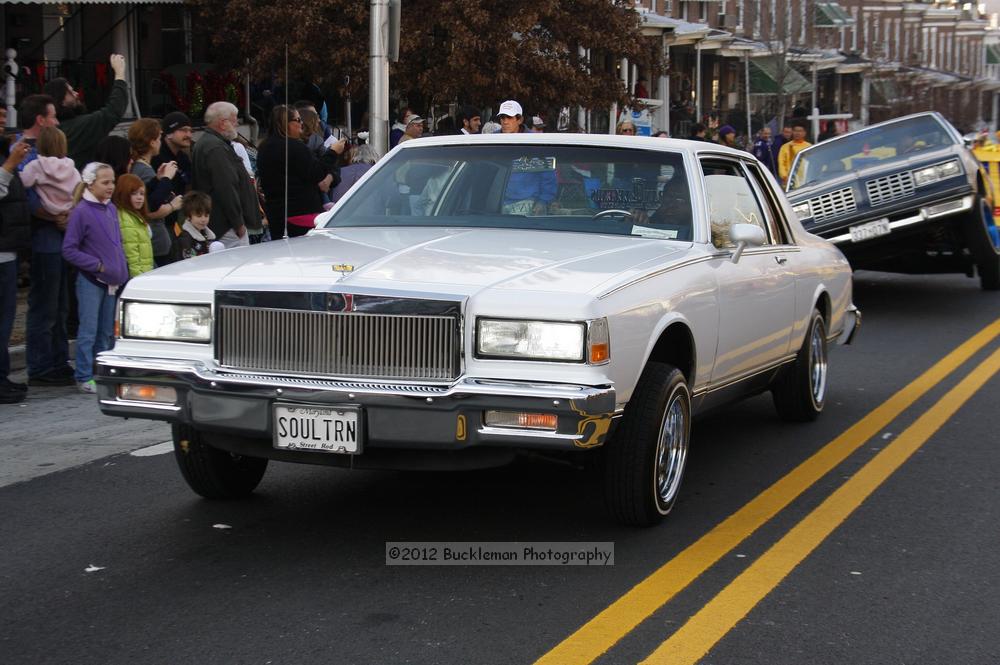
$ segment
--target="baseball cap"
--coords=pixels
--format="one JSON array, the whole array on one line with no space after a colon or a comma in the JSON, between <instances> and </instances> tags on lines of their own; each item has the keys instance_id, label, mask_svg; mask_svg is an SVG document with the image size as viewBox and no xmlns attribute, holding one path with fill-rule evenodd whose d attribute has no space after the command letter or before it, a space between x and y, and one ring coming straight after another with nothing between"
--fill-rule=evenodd
<instances>
[{"instance_id":1,"label":"baseball cap","mask_svg":"<svg viewBox=\"0 0 1000 665\"><path fill-rule=\"evenodd\" d=\"M512 100L506 100L501 104L497 115L502 116L504 115L513 117L515 116L523 116L522 106L516 101Z\"/></svg>"},{"instance_id":2,"label":"baseball cap","mask_svg":"<svg viewBox=\"0 0 1000 665\"><path fill-rule=\"evenodd\" d=\"M404 124L408 125L414 123L423 122L423 118L415 114L410 114L406 115L404 120Z\"/></svg>"},{"instance_id":3,"label":"baseball cap","mask_svg":"<svg viewBox=\"0 0 1000 665\"><path fill-rule=\"evenodd\" d=\"M193 126L190 119L186 114L178 111L167 114L161 121L161 127L164 134L169 134L185 126L189 127Z\"/></svg>"}]
</instances>

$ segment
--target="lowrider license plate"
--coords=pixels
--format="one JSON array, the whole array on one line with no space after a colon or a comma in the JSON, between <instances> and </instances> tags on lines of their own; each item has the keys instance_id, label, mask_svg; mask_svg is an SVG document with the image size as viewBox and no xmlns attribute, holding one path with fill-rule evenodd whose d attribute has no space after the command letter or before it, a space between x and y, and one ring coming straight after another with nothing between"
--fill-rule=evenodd
<instances>
[{"instance_id":1,"label":"lowrider license plate","mask_svg":"<svg viewBox=\"0 0 1000 665\"><path fill-rule=\"evenodd\" d=\"M852 242L858 242L889 234L891 230L888 219L882 219L852 227L849 230Z\"/></svg>"},{"instance_id":2,"label":"lowrider license plate","mask_svg":"<svg viewBox=\"0 0 1000 665\"><path fill-rule=\"evenodd\" d=\"M274 435L272 444L278 449L347 454L355 454L361 451L360 409L356 407L329 407L309 405L275 404L273 408Z\"/></svg>"}]
</instances>

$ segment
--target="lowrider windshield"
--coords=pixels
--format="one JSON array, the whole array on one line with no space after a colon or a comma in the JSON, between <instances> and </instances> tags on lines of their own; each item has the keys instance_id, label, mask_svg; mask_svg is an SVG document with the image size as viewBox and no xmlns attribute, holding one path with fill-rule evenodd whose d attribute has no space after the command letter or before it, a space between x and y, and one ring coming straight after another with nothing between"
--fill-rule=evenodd
<instances>
[{"instance_id":1,"label":"lowrider windshield","mask_svg":"<svg viewBox=\"0 0 1000 665\"><path fill-rule=\"evenodd\" d=\"M690 241L692 237L692 214L690 188L681 153L660 151L583 146L481 145L413 147L397 153L351 196L327 222L326 228L349 226L427 226L517 228L627 235Z\"/></svg>"},{"instance_id":2,"label":"lowrider windshield","mask_svg":"<svg viewBox=\"0 0 1000 665\"><path fill-rule=\"evenodd\" d=\"M907 157L953 143L950 133L932 116L920 116L902 121L857 132L813 146L800 154L790 179L789 191L849 172L899 157Z\"/></svg>"}]
</instances>

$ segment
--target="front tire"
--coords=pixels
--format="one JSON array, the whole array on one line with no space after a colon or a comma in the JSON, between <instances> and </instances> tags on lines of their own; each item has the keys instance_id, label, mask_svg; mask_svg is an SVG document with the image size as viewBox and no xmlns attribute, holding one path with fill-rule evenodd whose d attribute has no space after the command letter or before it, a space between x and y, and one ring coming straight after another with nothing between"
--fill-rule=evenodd
<instances>
[{"instance_id":1,"label":"front tire","mask_svg":"<svg viewBox=\"0 0 1000 665\"><path fill-rule=\"evenodd\" d=\"M994 223L992 212L986 199L979 197L975 203L975 206L967 221L967 237L970 251L976 263L982 289L989 291L1000 290L1000 248L992 240L989 229Z\"/></svg>"},{"instance_id":2,"label":"front tire","mask_svg":"<svg viewBox=\"0 0 1000 665\"><path fill-rule=\"evenodd\" d=\"M236 455L213 447L205 443L199 431L187 425L174 424L172 430L176 460L183 476L190 487L198 494L209 499L235 499L245 497L252 493L262 479L268 463L267 459Z\"/></svg>"},{"instance_id":3,"label":"front tire","mask_svg":"<svg viewBox=\"0 0 1000 665\"><path fill-rule=\"evenodd\" d=\"M643 373L606 452L605 471L605 494L609 511L616 520L630 526L653 526L670 512L677 498L686 463L690 437L691 411L691 396L683 374L677 369L665 363L650 362Z\"/></svg>"},{"instance_id":4,"label":"front tire","mask_svg":"<svg viewBox=\"0 0 1000 665\"><path fill-rule=\"evenodd\" d=\"M805 338L794 362L782 369L771 388L774 406L781 419L794 422L807 422L816 420L825 406L827 374L827 344L825 323L822 314L814 309Z\"/></svg>"}]
</instances>

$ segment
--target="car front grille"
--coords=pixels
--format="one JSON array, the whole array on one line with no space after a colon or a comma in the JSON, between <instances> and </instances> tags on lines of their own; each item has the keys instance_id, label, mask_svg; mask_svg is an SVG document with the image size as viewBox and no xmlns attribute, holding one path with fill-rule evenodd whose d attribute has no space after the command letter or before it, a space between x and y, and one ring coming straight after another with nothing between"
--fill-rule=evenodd
<instances>
[{"instance_id":1,"label":"car front grille","mask_svg":"<svg viewBox=\"0 0 1000 665\"><path fill-rule=\"evenodd\" d=\"M245 371L287 373L304 375L377 379L447 381L459 375L461 337L457 316L356 312L311 311L227 305L217 307L217 335L216 358L223 367Z\"/></svg>"},{"instance_id":2,"label":"car front grille","mask_svg":"<svg viewBox=\"0 0 1000 665\"><path fill-rule=\"evenodd\" d=\"M868 196L872 206L878 206L913 194L914 190L913 178L911 172L902 172L867 181L866 186Z\"/></svg>"},{"instance_id":3,"label":"car front grille","mask_svg":"<svg viewBox=\"0 0 1000 665\"><path fill-rule=\"evenodd\" d=\"M853 190L850 186L842 189L815 197L809 200L815 222L821 222L856 211L857 207Z\"/></svg>"}]
</instances>

